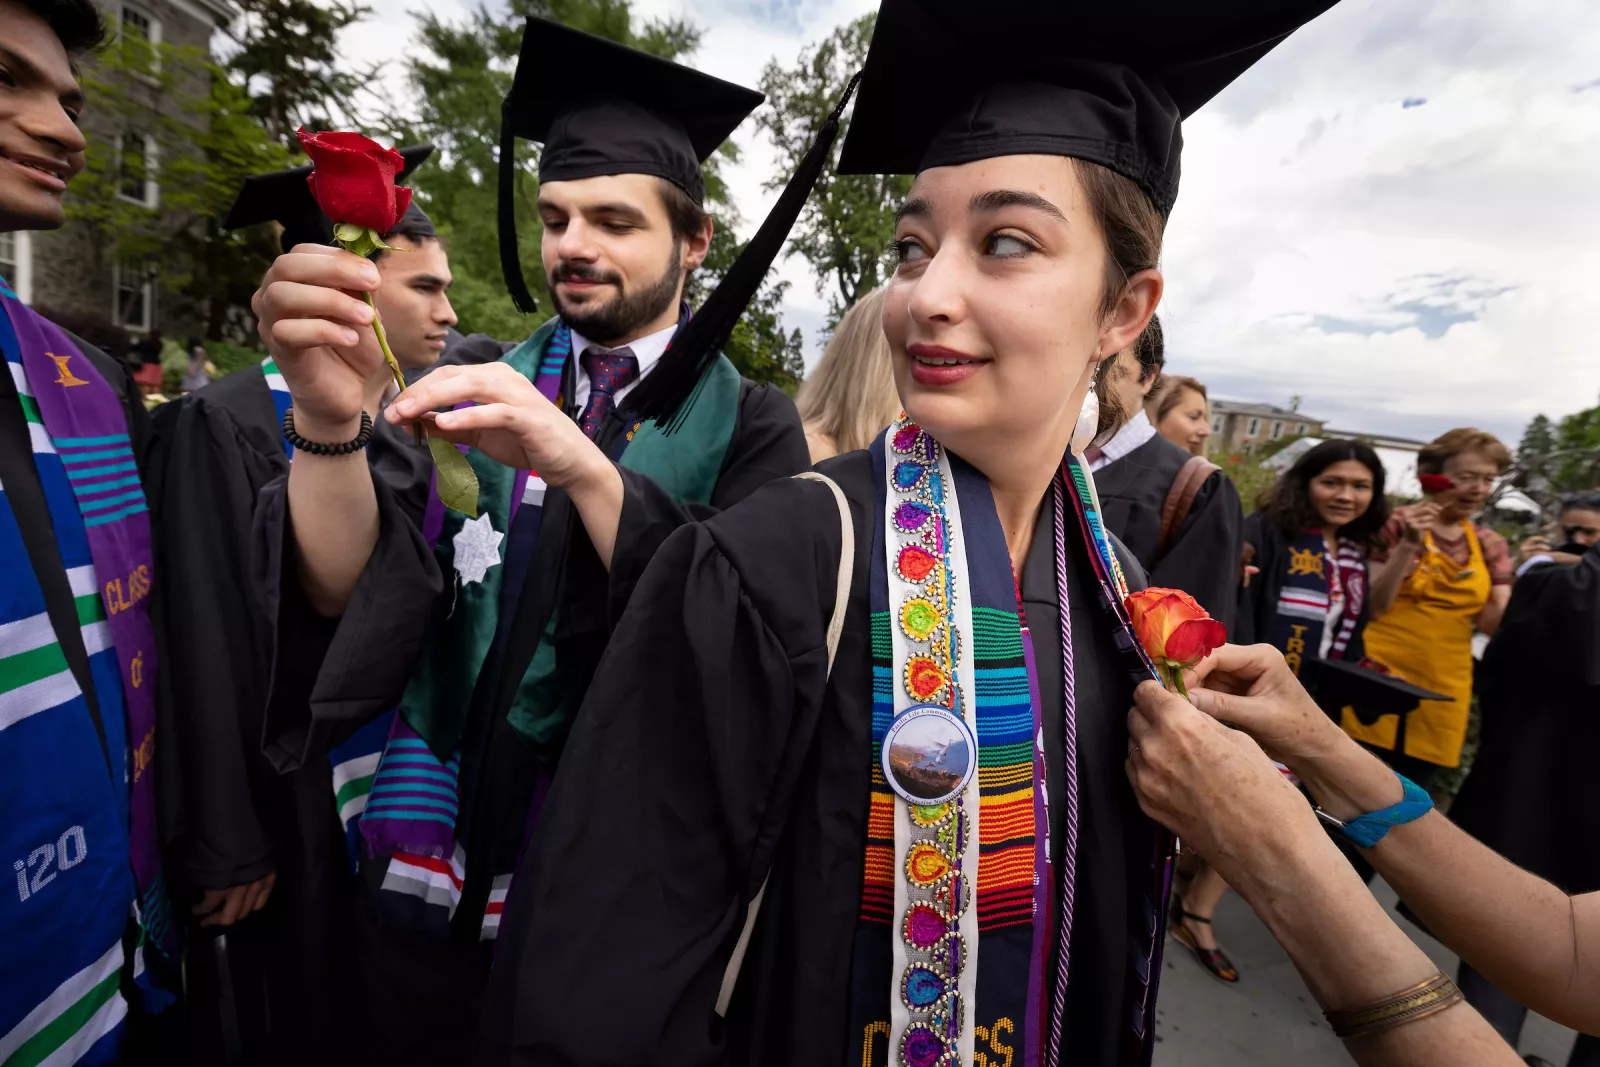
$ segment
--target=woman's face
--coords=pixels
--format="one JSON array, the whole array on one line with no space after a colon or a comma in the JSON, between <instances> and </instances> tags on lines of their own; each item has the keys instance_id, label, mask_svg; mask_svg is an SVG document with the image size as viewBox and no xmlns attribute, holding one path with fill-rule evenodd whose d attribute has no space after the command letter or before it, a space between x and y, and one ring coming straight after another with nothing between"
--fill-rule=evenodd
<instances>
[{"instance_id":1,"label":"woman's face","mask_svg":"<svg viewBox=\"0 0 1600 1067\"><path fill-rule=\"evenodd\" d=\"M1458 520L1475 514L1483 508L1501 472L1495 460L1480 451L1465 451L1449 457L1442 465L1442 473L1451 479L1456 487L1444 496L1445 504L1441 517L1446 520Z\"/></svg>"},{"instance_id":2,"label":"woman's face","mask_svg":"<svg viewBox=\"0 0 1600 1067\"><path fill-rule=\"evenodd\" d=\"M1363 516L1372 503L1374 493L1374 473L1364 464L1355 460L1343 460L1330 465L1312 479L1309 486L1311 502L1326 530L1337 530Z\"/></svg>"},{"instance_id":3,"label":"woman's face","mask_svg":"<svg viewBox=\"0 0 1600 1067\"><path fill-rule=\"evenodd\" d=\"M927 170L918 176L900 213L896 234L897 270L889 283L883 321L892 356L897 389L908 416L994 479L1007 464L1059 460L1069 441L1097 361L1132 344L1160 300L1161 278L1156 271L1140 272L1110 316L1101 315L1107 251L1070 159L1051 156L1013 156Z\"/></svg>"},{"instance_id":4,"label":"woman's face","mask_svg":"<svg viewBox=\"0 0 1600 1067\"><path fill-rule=\"evenodd\" d=\"M1168 440L1195 455L1204 455L1205 442L1212 433L1209 408L1206 398L1193 389L1185 389L1182 397L1161 421L1157 428L1159 433Z\"/></svg>"}]
</instances>

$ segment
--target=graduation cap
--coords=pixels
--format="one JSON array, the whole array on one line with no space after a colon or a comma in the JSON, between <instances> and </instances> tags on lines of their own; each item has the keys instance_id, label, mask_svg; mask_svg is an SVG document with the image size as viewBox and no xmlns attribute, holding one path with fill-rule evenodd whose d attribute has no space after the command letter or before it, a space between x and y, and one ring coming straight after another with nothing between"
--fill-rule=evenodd
<instances>
[{"instance_id":1,"label":"graduation cap","mask_svg":"<svg viewBox=\"0 0 1600 1067\"><path fill-rule=\"evenodd\" d=\"M700 166L764 99L762 94L645 53L536 17L528 18L513 85L503 104L500 155L499 222L502 269L513 302L526 314L536 306L522 276L514 216L515 144L517 137L543 142L539 168L540 181L577 180L596 176L635 173L662 177L703 205L704 189ZM769 270L821 172L838 131L840 115L856 84L853 79L772 210L713 292L675 337L664 356L630 393L630 406L641 419L658 419L671 431L676 415L724 344Z\"/></svg>"},{"instance_id":2,"label":"graduation cap","mask_svg":"<svg viewBox=\"0 0 1600 1067\"><path fill-rule=\"evenodd\" d=\"M700 166L765 98L762 94L667 60L542 18L528 17L513 83L502 105L499 201L500 244L503 273L513 301L524 314L536 309L521 272L517 248L514 195L516 141L518 137L542 143L538 173L541 182L635 173L661 177L681 189L697 204L704 204L705 192Z\"/></svg>"},{"instance_id":3,"label":"graduation cap","mask_svg":"<svg viewBox=\"0 0 1600 1067\"><path fill-rule=\"evenodd\" d=\"M279 222L283 227L279 245L285 253L300 243L333 244L332 224L318 207L306 181L313 169L311 163L281 171L254 175L246 178L222 225L226 231L271 221ZM396 177L396 182L401 183L430 156L435 147L430 143L398 149L406 164ZM413 203L406 213L408 218L415 212L426 220L426 215Z\"/></svg>"},{"instance_id":4,"label":"graduation cap","mask_svg":"<svg viewBox=\"0 0 1600 1067\"><path fill-rule=\"evenodd\" d=\"M1424 700L1450 700L1448 696L1419 687L1397 676L1345 661L1324 659L1307 659L1301 667L1301 681L1318 705L1332 717L1338 718L1344 708L1351 707L1361 724L1370 726L1385 714L1409 714Z\"/></svg>"},{"instance_id":5,"label":"graduation cap","mask_svg":"<svg viewBox=\"0 0 1600 1067\"><path fill-rule=\"evenodd\" d=\"M988 0L976 10L969 0L882 0L857 105L840 157L840 173L897 174L1015 154L1063 155L1099 164L1138 183L1163 215L1170 213L1178 191L1181 120L1193 113L1301 26L1332 6L1337 0L1148 0L1136 9L1094 0Z\"/></svg>"}]
</instances>

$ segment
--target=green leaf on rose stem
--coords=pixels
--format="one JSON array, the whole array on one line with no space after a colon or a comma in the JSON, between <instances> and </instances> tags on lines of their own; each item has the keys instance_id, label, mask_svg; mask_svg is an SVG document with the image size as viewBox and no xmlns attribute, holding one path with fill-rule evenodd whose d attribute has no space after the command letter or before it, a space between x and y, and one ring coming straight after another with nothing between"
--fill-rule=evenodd
<instances>
[{"instance_id":1,"label":"green leaf on rose stem","mask_svg":"<svg viewBox=\"0 0 1600 1067\"><path fill-rule=\"evenodd\" d=\"M446 506L474 519L478 514L479 481L476 474L466 457L455 444L441 437L429 435L428 444L437 470L437 490L441 500Z\"/></svg>"},{"instance_id":2,"label":"green leaf on rose stem","mask_svg":"<svg viewBox=\"0 0 1600 1067\"><path fill-rule=\"evenodd\" d=\"M334 227L334 237L346 250L363 257L368 257L377 250L398 251L384 242L382 235L375 230L348 223L336 223Z\"/></svg>"}]
</instances>

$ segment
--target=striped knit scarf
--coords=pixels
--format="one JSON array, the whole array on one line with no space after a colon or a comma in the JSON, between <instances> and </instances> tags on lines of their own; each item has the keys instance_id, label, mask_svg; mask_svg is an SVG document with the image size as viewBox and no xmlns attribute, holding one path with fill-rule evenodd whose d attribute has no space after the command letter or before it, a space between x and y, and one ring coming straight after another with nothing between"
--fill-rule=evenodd
<instances>
[{"instance_id":1,"label":"striped knit scarf","mask_svg":"<svg viewBox=\"0 0 1600 1067\"><path fill-rule=\"evenodd\" d=\"M128 1007L119 990L124 964L123 936L131 913L142 930L132 965L147 1010L159 1010L172 1000L144 970L145 952L164 979L170 977L180 950L161 873L152 788L154 646L147 601L152 579L149 520L119 398L65 334L24 306L0 281L0 343L30 431L33 459L71 590L94 691L94 709L81 691L59 642L4 487L0 485L0 812L0 835L16 881L0 898L0 932L13 965L0 980L0 1064L67 1063L114 1056Z\"/></svg>"},{"instance_id":2,"label":"striped knit scarf","mask_svg":"<svg viewBox=\"0 0 1600 1067\"><path fill-rule=\"evenodd\" d=\"M1271 643L1284 653L1286 662L1298 675L1305 659L1322 659L1321 651L1335 591L1339 592L1342 607L1328 655L1332 659L1342 658L1364 607L1366 592L1365 558L1358 544L1348 539L1339 538L1337 556L1329 559L1323 532L1313 530L1287 543L1283 557L1278 602L1271 630Z\"/></svg>"}]
</instances>

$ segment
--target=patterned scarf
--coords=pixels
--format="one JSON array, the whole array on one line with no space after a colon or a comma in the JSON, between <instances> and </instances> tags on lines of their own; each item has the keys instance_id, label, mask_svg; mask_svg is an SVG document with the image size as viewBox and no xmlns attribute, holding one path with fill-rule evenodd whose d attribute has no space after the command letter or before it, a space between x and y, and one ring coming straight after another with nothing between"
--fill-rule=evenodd
<instances>
[{"instance_id":1,"label":"patterned scarf","mask_svg":"<svg viewBox=\"0 0 1600 1067\"><path fill-rule=\"evenodd\" d=\"M1070 619L1065 576L1065 498L1072 497L1103 586L1120 602L1126 588L1081 467L1069 461L1055 487L1057 568L1063 631L1066 848L1063 852L1056 998L1046 1003L1046 968L1057 906L1049 843L1039 691L1032 644L997 516L984 478L903 418L871 447L881 472L871 587L873 698L872 782L864 880L852 971L852 1032L885 1039L890 1060L917 1067L1009 1059L1014 1052L1028 1065L1059 1062L1072 917L1077 835L1076 733ZM903 756L884 757L884 741L933 703L971 724L977 770L958 797L927 806L896 796L887 779L892 767L904 785ZM1136 1002L1139 1037L1147 1033L1151 977L1159 965L1159 935L1150 936ZM1141 681L1153 674L1119 617L1119 637L1131 672ZM1164 899L1170 841L1158 847L1152 873L1158 902ZM1159 929L1160 904L1138 923Z\"/></svg>"},{"instance_id":2,"label":"patterned scarf","mask_svg":"<svg viewBox=\"0 0 1600 1067\"><path fill-rule=\"evenodd\" d=\"M124 930L131 910L141 927L133 968L148 1010L159 1010L172 1000L144 970L145 954L163 979L170 978L182 949L164 887L155 822L153 778L155 647L147 603L153 577L149 519L123 411L117 395L65 333L27 308L0 282L0 343L30 431L33 459L77 612L94 692L93 710L67 663L5 490L0 486L0 807L7 814L0 829L15 875L14 890L0 902L0 929L15 965L0 983L0 1062L73 1062L95 1047L112 1048L128 1007L119 992Z\"/></svg>"},{"instance_id":3,"label":"patterned scarf","mask_svg":"<svg viewBox=\"0 0 1600 1067\"><path fill-rule=\"evenodd\" d=\"M1323 532L1313 530L1287 543L1279 576L1280 593L1271 631L1271 642L1283 653L1289 666L1298 675L1306 658L1319 659L1335 591L1339 591L1342 607L1328 658L1343 658L1365 604L1367 579L1364 553L1353 540L1339 538L1337 556L1329 560Z\"/></svg>"}]
</instances>

